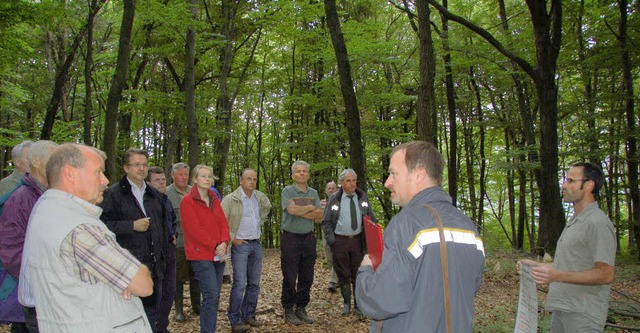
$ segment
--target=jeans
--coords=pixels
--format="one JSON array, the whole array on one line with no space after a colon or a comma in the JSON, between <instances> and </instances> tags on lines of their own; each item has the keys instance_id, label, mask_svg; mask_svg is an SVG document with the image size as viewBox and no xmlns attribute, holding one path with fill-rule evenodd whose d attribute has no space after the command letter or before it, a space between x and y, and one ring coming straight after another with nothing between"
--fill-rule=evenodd
<instances>
[{"instance_id":1,"label":"jeans","mask_svg":"<svg viewBox=\"0 0 640 333\"><path fill-rule=\"evenodd\" d=\"M302 308L306 307L310 301L310 292L314 277L314 269L316 258L316 246L315 235L311 232L304 234L300 234L284 231L281 240L281 268L283 276L283 280L281 302L284 309L291 309L295 306Z\"/></svg>"},{"instance_id":2,"label":"jeans","mask_svg":"<svg viewBox=\"0 0 640 333\"><path fill-rule=\"evenodd\" d=\"M224 262L217 262L206 260L195 260L191 262L195 277L199 283L202 295L202 300L200 312L200 333L216 333L217 316L219 300L225 264Z\"/></svg>"},{"instance_id":3,"label":"jeans","mask_svg":"<svg viewBox=\"0 0 640 333\"><path fill-rule=\"evenodd\" d=\"M260 240L256 239L240 245L232 245L231 252L233 275L233 283L230 294L228 317L231 324L234 325L242 324L246 318L253 317L255 313L260 290L259 286L262 266L262 250Z\"/></svg>"}]
</instances>

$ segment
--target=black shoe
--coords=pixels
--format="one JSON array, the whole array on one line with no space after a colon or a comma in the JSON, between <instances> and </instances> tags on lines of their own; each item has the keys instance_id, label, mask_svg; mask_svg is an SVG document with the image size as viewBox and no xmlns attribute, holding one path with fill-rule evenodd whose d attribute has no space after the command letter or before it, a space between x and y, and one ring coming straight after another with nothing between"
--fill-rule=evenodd
<instances>
[{"instance_id":1,"label":"black shoe","mask_svg":"<svg viewBox=\"0 0 640 333\"><path fill-rule=\"evenodd\" d=\"M231 333L244 333L249 332L250 328L248 325L243 324L239 324L237 325L231 325L232 327Z\"/></svg>"},{"instance_id":2,"label":"black shoe","mask_svg":"<svg viewBox=\"0 0 640 333\"><path fill-rule=\"evenodd\" d=\"M313 324L314 322L314 320L309 316L308 315L305 308L303 307L297 307L295 311L295 314L299 319L301 321L308 324Z\"/></svg>"},{"instance_id":3,"label":"black shoe","mask_svg":"<svg viewBox=\"0 0 640 333\"><path fill-rule=\"evenodd\" d=\"M185 318L183 312L176 312L175 317L175 321L180 323L185 322Z\"/></svg>"},{"instance_id":4,"label":"black shoe","mask_svg":"<svg viewBox=\"0 0 640 333\"><path fill-rule=\"evenodd\" d=\"M297 316L293 309L285 309L285 316L284 314L285 323L291 324L296 326L299 325L303 324L303 323Z\"/></svg>"},{"instance_id":5,"label":"black shoe","mask_svg":"<svg viewBox=\"0 0 640 333\"><path fill-rule=\"evenodd\" d=\"M337 290L337 284L333 282L329 282L327 288L327 290L331 293L335 293Z\"/></svg>"},{"instance_id":6,"label":"black shoe","mask_svg":"<svg viewBox=\"0 0 640 333\"><path fill-rule=\"evenodd\" d=\"M231 282L231 280L230 275L224 275L223 278L223 282L221 283L226 284L230 284Z\"/></svg>"},{"instance_id":7,"label":"black shoe","mask_svg":"<svg viewBox=\"0 0 640 333\"><path fill-rule=\"evenodd\" d=\"M258 320L257 320L255 316L252 316L247 318L246 317L245 321L247 324L253 327L259 327L263 325L263 322Z\"/></svg>"}]
</instances>

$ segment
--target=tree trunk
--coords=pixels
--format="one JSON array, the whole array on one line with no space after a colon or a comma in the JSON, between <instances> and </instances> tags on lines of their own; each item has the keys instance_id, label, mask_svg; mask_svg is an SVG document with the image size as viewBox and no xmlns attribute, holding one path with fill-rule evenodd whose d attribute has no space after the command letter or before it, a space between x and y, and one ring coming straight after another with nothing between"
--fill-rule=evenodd
<instances>
[{"instance_id":1,"label":"tree trunk","mask_svg":"<svg viewBox=\"0 0 640 333\"><path fill-rule=\"evenodd\" d=\"M53 92L47 108L43 126L40 137L40 139L45 140L51 139L54 124L57 113L63 103L65 92L65 86L69 76L69 71L74 60L77 51L88 30L88 23L82 29L75 37L72 45L65 59L55 71L56 75Z\"/></svg>"},{"instance_id":2,"label":"tree trunk","mask_svg":"<svg viewBox=\"0 0 640 333\"><path fill-rule=\"evenodd\" d=\"M365 157L362 139L360 121L360 116L357 104L357 100L354 89L347 49L344 40L339 21L335 0L325 0L325 13L327 20L327 24L336 56L342 96L345 103L345 121L349 139L349 151L351 166L358 176L358 187L365 191L367 190L367 178L365 168Z\"/></svg>"},{"instance_id":3,"label":"tree trunk","mask_svg":"<svg viewBox=\"0 0 640 333\"><path fill-rule=\"evenodd\" d=\"M526 0L531 15L536 49L536 67L532 66L528 61L503 46L491 33L461 17L453 14L433 0L426 0L444 16L453 21L460 23L486 40L501 53L516 63L525 72L530 76L535 83L539 106L540 128L540 164L538 182L538 186L540 194L538 252L546 251L554 252L557 241L565 224L565 220L558 183L558 149L557 120L558 115L557 102L557 85L555 79L557 60L561 44L562 14L561 0L551 0L550 10L547 14L547 0Z\"/></svg>"},{"instance_id":4,"label":"tree trunk","mask_svg":"<svg viewBox=\"0 0 640 333\"><path fill-rule=\"evenodd\" d=\"M416 4L417 8L418 22L418 28L420 68L418 95L416 115L416 131L418 140L424 140L432 143L437 146L437 117L435 101L435 89L434 85L435 77L435 59L432 40L430 22L430 9L426 0L418 0Z\"/></svg>"},{"instance_id":5,"label":"tree trunk","mask_svg":"<svg viewBox=\"0 0 640 333\"><path fill-rule=\"evenodd\" d=\"M224 177L226 170L228 159L228 155L231 139L231 122L233 102L229 86L229 80L235 55L234 50L234 45L237 35L237 30L235 22L238 6L236 2L228 0L222 0L222 7L223 20L222 25L222 34L224 37L223 45L220 49L220 71L219 88L220 90L216 105L217 112L217 124L220 135L215 140L214 147L214 151L216 162L213 167L216 176L220 177L216 186L223 187L225 181Z\"/></svg>"},{"instance_id":6,"label":"tree trunk","mask_svg":"<svg viewBox=\"0 0 640 333\"><path fill-rule=\"evenodd\" d=\"M447 103L449 126L449 149L447 166L448 170L447 174L448 178L448 192L452 199L452 203L455 207L457 203L457 184L458 172L456 167L457 157L457 109L455 99L455 92L452 69L451 58L451 51L449 43L449 36L448 19L442 16L442 36L444 55L443 59L445 72L445 82ZM443 7L447 9L448 5L447 0L443 0Z\"/></svg>"},{"instance_id":7,"label":"tree trunk","mask_svg":"<svg viewBox=\"0 0 640 333\"><path fill-rule=\"evenodd\" d=\"M184 81L185 103L185 109L187 121L188 155L188 163L193 169L199 162L200 151L199 146L199 133L196 110L195 95L196 88L195 83L195 59L196 29L192 24L187 28L185 47L185 72ZM188 0L193 21L197 19L198 7L199 2L196 0Z\"/></svg>"},{"instance_id":8,"label":"tree trunk","mask_svg":"<svg viewBox=\"0 0 640 333\"><path fill-rule=\"evenodd\" d=\"M126 83L129 64L129 57L131 46L131 38L135 12L135 0L123 0L123 6L124 8L120 33L118 55L114 76L109 90L105 114L105 123L103 145L103 149L108 157L106 161L106 169L105 173L108 179L113 180L117 178L117 162L121 157L116 155L117 129L117 124L121 94Z\"/></svg>"},{"instance_id":9,"label":"tree trunk","mask_svg":"<svg viewBox=\"0 0 640 333\"><path fill-rule=\"evenodd\" d=\"M628 4L627 0L618 0L620 18L618 35L621 51L622 49L623 84L625 100L625 107L627 127L627 144L626 151L628 175L628 182L631 207L629 216L630 218L630 225L633 225L634 236L637 249L637 255L640 257L640 192L638 188L638 170L637 133L636 126L637 120L634 110L634 89L632 67L627 41L628 37L627 33L627 16Z\"/></svg>"},{"instance_id":10,"label":"tree trunk","mask_svg":"<svg viewBox=\"0 0 640 333\"><path fill-rule=\"evenodd\" d=\"M92 79L93 57L93 37L95 16L98 10L97 5L98 0L92 0L87 21L87 47L84 72L85 86L85 103L83 129L83 142L87 145L92 145L91 130L93 109L92 98L92 85L91 87Z\"/></svg>"}]
</instances>

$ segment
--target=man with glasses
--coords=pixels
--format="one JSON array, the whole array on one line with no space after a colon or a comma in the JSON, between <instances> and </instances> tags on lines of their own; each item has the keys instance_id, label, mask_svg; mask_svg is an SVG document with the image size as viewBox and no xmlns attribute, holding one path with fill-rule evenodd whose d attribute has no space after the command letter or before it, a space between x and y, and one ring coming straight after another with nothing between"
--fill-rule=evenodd
<instances>
[{"instance_id":1,"label":"man with glasses","mask_svg":"<svg viewBox=\"0 0 640 333\"><path fill-rule=\"evenodd\" d=\"M610 287L614 277L616 246L613 224L608 217L599 207L597 201L600 189L604 182L604 176L599 167L591 163L575 163L569 171L562 186L563 201L573 204L574 215L567 223L559 239L553 263L538 263L532 260L521 260L518 264L518 270L522 264L532 266L531 273L537 284L550 284L545 308L552 313L550 332L602 332L605 326L609 303Z\"/></svg>"},{"instance_id":2,"label":"man with glasses","mask_svg":"<svg viewBox=\"0 0 640 333\"><path fill-rule=\"evenodd\" d=\"M125 153L123 158L124 170L126 174L119 182L109 187L104 193L103 210L101 218L108 228L116 234L116 239L121 246L127 249L142 263L150 269L154 285L154 291L151 296L143 297L142 301L148 318L154 332L159 332L156 327L158 306L162 297L162 282L165 274L168 243L168 232L165 226L165 220L166 208L161 194L151 186L147 185L145 181L148 171L148 152L138 149L128 149Z\"/></svg>"}]
</instances>

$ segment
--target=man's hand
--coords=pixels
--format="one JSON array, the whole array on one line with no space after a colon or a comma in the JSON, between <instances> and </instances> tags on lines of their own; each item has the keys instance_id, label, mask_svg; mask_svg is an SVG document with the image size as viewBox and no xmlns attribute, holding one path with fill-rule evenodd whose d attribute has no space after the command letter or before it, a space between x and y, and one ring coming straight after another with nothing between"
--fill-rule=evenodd
<instances>
[{"instance_id":1,"label":"man's hand","mask_svg":"<svg viewBox=\"0 0 640 333\"><path fill-rule=\"evenodd\" d=\"M531 272L534 279L537 284L547 284L555 281L557 277L559 271L554 268L550 265L537 265L532 268Z\"/></svg>"},{"instance_id":2,"label":"man's hand","mask_svg":"<svg viewBox=\"0 0 640 333\"><path fill-rule=\"evenodd\" d=\"M360 265L361 266L372 266L372 262L368 254L366 255L364 255L363 259Z\"/></svg>"},{"instance_id":3,"label":"man's hand","mask_svg":"<svg viewBox=\"0 0 640 333\"><path fill-rule=\"evenodd\" d=\"M147 231L150 225L150 219L149 217L145 217L134 221L133 223L133 227L134 231L143 232Z\"/></svg>"},{"instance_id":4,"label":"man's hand","mask_svg":"<svg viewBox=\"0 0 640 333\"><path fill-rule=\"evenodd\" d=\"M127 289L125 289L122 293L122 297L127 300L130 300L132 295L130 291Z\"/></svg>"},{"instance_id":5,"label":"man's hand","mask_svg":"<svg viewBox=\"0 0 640 333\"><path fill-rule=\"evenodd\" d=\"M237 246L237 245L246 244L247 242L246 240L236 239L235 238L232 242L232 245Z\"/></svg>"},{"instance_id":6,"label":"man's hand","mask_svg":"<svg viewBox=\"0 0 640 333\"><path fill-rule=\"evenodd\" d=\"M172 241L173 245L177 245L177 240L176 236L173 236L173 240Z\"/></svg>"},{"instance_id":7,"label":"man's hand","mask_svg":"<svg viewBox=\"0 0 640 333\"><path fill-rule=\"evenodd\" d=\"M539 263L533 260L529 259L522 259L517 262L516 269L518 274L522 273L521 272L521 265L525 265L533 267L537 266Z\"/></svg>"}]
</instances>

